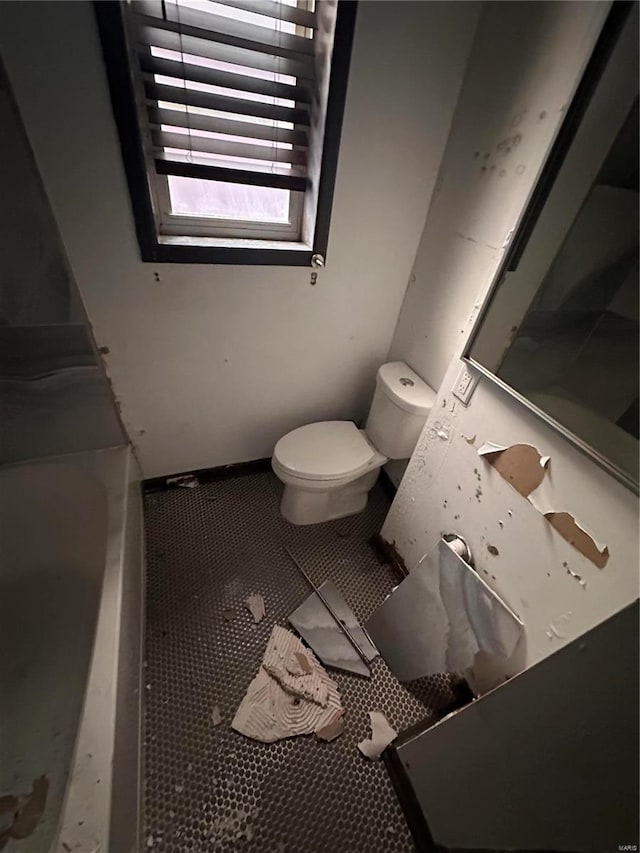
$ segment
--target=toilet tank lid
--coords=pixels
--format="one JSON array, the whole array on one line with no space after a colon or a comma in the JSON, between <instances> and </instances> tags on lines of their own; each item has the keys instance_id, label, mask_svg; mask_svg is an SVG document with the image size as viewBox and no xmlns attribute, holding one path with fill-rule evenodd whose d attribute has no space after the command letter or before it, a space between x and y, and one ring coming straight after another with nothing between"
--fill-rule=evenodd
<instances>
[{"instance_id":1,"label":"toilet tank lid","mask_svg":"<svg viewBox=\"0 0 640 853\"><path fill-rule=\"evenodd\" d=\"M379 368L376 381L379 389L383 391L388 398L405 411L416 414L427 416L433 406L437 393L426 383L407 365L403 362L398 361L384 364Z\"/></svg>"}]
</instances>

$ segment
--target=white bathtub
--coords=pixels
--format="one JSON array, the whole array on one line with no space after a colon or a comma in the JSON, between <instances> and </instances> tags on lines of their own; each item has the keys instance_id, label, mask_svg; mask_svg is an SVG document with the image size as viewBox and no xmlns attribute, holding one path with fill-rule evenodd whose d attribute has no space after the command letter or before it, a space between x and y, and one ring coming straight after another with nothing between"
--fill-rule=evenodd
<instances>
[{"instance_id":1,"label":"white bathtub","mask_svg":"<svg viewBox=\"0 0 640 853\"><path fill-rule=\"evenodd\" d=\"M46 809L36 829L27 839L10 839L4 853L45 853L49 851L83 853L129 853L138 849L140 804L140 705L143 593L143 549L140 481L137 466L127 447L75 454L0 468L0 795L29 793L34 779L44 774L50 782Z\"/></svg>"}]
</instances>

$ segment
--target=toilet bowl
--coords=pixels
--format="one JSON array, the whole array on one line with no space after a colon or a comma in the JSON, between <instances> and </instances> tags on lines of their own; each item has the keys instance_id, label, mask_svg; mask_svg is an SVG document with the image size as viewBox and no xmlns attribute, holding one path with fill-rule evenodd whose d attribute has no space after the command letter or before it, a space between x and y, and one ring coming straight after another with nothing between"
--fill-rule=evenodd
<instances>
[{"instance_id":1,"label":"toilet bowl","mask_svg":"<svg viewBox=\"0 0 640 853\"><path fill-rule=\"evenodd\" d=\"M325 421L302 426L285 435L276 445L272 459L272 468L285 487L281 505L281 514L294 524L302 525L326 521L359 512L366 506L368 493L376 481L380 468L387 460L368 440L365 433L349 421Z\"/></svg>"},{"instance_id":2,"label":"toilet bowl","mask_svg":"<svg viewBox=\"0 0 640 853\"><path fill-rule=\"evenodd\" d=\"M365 429L360 429L351 421L325 421L304 425L288 433L277 442L272 459L272 469L285 486L281 504L281 514L293 524L304 525L327 521L358 513L366 507L369 492L375 483L381 467L390 459L409 458L433 403L435 392L401 361L382 366L378 371L375 394Z\"/></svg>"}]
</instances>

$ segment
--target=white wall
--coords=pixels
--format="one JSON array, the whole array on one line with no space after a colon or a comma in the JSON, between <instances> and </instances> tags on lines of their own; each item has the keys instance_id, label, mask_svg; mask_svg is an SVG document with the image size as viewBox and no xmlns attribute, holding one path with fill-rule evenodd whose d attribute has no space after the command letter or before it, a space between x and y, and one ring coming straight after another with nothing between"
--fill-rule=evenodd
<instances>
[{"instance_id":1,"label":"white wall","mask_svg":"<svg viewBox=\"0 0 640 853\"><path fill-rule=\"evenodd\" d=\"M460 352L465 342L466 320L486 294L510 230L515 226L548 148L555 135L605 14L607 3L570 2L492 2L485 5L425 229L422 236L391 349L391 356L405 359L434 389L439 387L452 357Z\"/></svg>"},{"instance_id":2,"label":"white wall","mask_svg":"<svg viewBox=\"0 0 640 853\"><path fill-rule=\"evenodd\" d=\"M393 541L410 569L444 532L455 531L467 538L482 576L524 620L527 637L504 667L476 666L477 686L482 689L542 658L622 608L638 595L638 526L636 498L528 410L487 381L481 381L467 409L450 394L473 321L500 263L506 236L517 222L602 24L608 4L574 2L568 3L485 3L439 179L414 266L415 281L408 289L391 350L392 357L403 359L440 392L381 533L386 540ZM568 511L610 546L611 557L605 569L598 570L553 530L543 516L478 456L476 448L487 439L505 445L520 442L533 444L552 459L542 489L555 509ZM505 156L498 144L517 134L522 138ZM586 587L568 573L567 568L580 575ZM492 557L486 546L494 545L500 554Z\"/></svg>"},{"instance_id":3,"label":"white wall","mask_svg":"<svg viewBox=\"0 0 640 853\"><path fill-rule=\"evenodd\" d=\"M369 403L376 368L386 357L443 152L481 4L425 2L362 2L359 10L338 173L327 268L311 288L307 269L143 264L139 260L125 180L91 4L87 2L0 3L0 48L99 346L108 346L107 367L146 477L268 456L282 433L314 419L361 417Z\"/></svg>"}]
</instances>

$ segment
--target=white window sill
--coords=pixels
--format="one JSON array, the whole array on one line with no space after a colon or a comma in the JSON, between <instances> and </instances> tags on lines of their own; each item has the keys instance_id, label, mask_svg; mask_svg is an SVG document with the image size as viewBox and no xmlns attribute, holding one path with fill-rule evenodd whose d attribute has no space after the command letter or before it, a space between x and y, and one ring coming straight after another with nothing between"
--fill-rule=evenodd
<instances>
[{"instance_id":1,"label":"white window sill","mask_svg":"<svg viewBox=\"0 0 640 853\"><path fill-rule=\"evenodd\" d=\"M298 251L302 253L307 253L311 251L311 247L302 242L278 240L266 240L239 238L231 239L227 237L179 236L159 235L158 243L165 246L186 247L240 249L262 249L288 251Z\"/></svg>"}]
</instances>

